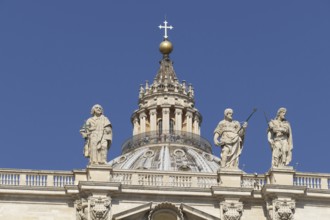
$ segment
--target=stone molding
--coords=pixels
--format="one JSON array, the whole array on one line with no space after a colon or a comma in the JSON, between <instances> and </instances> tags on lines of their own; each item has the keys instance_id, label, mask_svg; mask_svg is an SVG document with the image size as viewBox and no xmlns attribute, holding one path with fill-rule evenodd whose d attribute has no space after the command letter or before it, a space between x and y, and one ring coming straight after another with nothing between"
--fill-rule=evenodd
<instances>
[{"instance_id":1,"label":"stone molding","mask_svg":"<svg viewBox=\"0 0 330 220\"><path fill-rule=\"evenodd\" d=\"M178 219L179 220L184 220L184 217L181 208L169 202L164 202L157 205L153 208L150 211L148 218L148 220L152 220L153 215L157 213L158 212L165 211L167 210L173 212L177 215Z\"/></svg>"}]
</instances>

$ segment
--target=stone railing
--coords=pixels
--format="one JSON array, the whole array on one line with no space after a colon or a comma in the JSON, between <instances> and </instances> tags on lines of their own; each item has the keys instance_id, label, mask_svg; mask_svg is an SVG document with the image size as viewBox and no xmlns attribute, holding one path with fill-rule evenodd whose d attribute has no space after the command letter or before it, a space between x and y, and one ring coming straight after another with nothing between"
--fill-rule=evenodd
<instances>
[{"instance_id":1,"label":"stone railing","mask_svg":"<svg viewBox=\"0 0 330 220\"><path fill-rule=\"evenodd\" d=\"M36 170L32 170L10 169L0 169L0 185L17 186L24 186L53 187L62 187L66 185L75 185L75 180L73 172L68 171L48 171L44 170L40 171Z\"/></svg>"},{"instance_id":2,"label":"stone railing","mask_svg":"<svg viewBox=\"0 0 330 220\"><path fill-rule=\"evenodd\" d=\"M310 173L300 172L296 172L294 176L294 185L299 186L306 186L307 188L318 189L330 189L330 174Z\"/></svg>"},{"instance_id":3,"label":"stone railing","mask_svg":"<svg viewBox=\"0 0 330 220\"><path fill-rule=\"evenodd\" d=\"M212 153L212 145L204 138L199 135L193 133L181 131L165 131L161 134L158 132L147 132L140 134L136 135L125 141L122 147L122 153L124 154L131 150L144 146L152 144L172 143L188 145L199 148L209 153Z\"/></svg>"},{"instance_id":4,"label":"stone railing","mask_svg":"<svg viewBox=\"0 0 330 220\"><path fill-rule=\"evenodd\" d=\"M136 172L120 170L113 170L112 175L111 182L119 182L125 185L135 185L152 186L185 187L209 188L212 186L218 186L217 177L216 173L205 174L197 173L188 173L184 174L181 172L168 172L140 171Z\"/></svg>"},{"instance_id":5,"label":"stone railing","mask_svg":"<svg viewBox=\"0 0 330 220\"><path fill-rule=\"evenodd\" d=\"M266 179L265 175L249 174L244 174L241 181L241 187L246 188L252 188L256 190L261 190L263 186L267 183L267 179Z\"/></svg>"},{"instance_id":6,"label":"stone railing","mask_svg":"<svg viewBox=\"0 0 330 220\"><path fill-rule=\"evenodd\" d=\"M123 170L115 169L111 171L111 177L110 182L118 182L124 185L159 186L170 187L186 187L209 188L213 186L219 186L217 179L218 178L217 173L211 173L173 172L146 170ZM80 180L86 181L87 175L86 170L74 171L57 171L35 170L9 169L0 169L0 186L16 186L39 187L63 187L67 185L77 185ZM293 185L298 186L304 186L313 189L330 189L330 174L295 172L293 179ZM267 177L263 174L243 174L241 178L241 188L252 188L255 190L261 190L264 185L267 184Z\"/></svg>"}]
</instances>

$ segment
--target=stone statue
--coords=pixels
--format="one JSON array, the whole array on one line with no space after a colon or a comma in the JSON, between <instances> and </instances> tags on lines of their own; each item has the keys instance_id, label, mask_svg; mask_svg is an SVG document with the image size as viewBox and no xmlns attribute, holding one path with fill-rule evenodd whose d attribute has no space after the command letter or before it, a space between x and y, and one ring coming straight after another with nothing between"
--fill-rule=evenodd
<instances>
[{"instance_id":1,"label":"stone statue","mask_svg":"<svg viewBox=\"0 0 330 220\"><path fill-rule=\"evenodd\" d=\"M291 127L289 123L285 118L287 110L284 108L280 108L277 113L276 119L271 120L268 124L268 141L270 144L272 151L272 167L278 167L287 166L291 162L292 156L292 147L293 149L292 134Z\"/></svg>"},{"instance_id":2,"label":"stone statue","mask_svg":"<svg viewBox=\"0 0 330 220\"><path fill-rule=\"evenodd\" d=\"M103 115L103 108L97 104L92 107L91 111L92 117L87 120L80 132L85 140L84 152L84 156L90 159L89 161L89 165L106 164L107 160L107 153L109 149L112 142L112 126L108 118Z\"/></svg>"},{"instance_id":3,"label":"stone statue","mask_svg":"<svg viewBox=\"0 0 330 220\"><path fill-rule=\"evenodd\" d=\"M222 147L221 154L221 159L220 166L223 168L238 168L238 160L241 153L243 147L243 143L245 132L247 125L247 121L241 126L239 122L233 120L233 109L226 109L224 112L224 120L220 121L216 128L214 132L214 141L215 145Z\"/></svg>"}]
</instances>

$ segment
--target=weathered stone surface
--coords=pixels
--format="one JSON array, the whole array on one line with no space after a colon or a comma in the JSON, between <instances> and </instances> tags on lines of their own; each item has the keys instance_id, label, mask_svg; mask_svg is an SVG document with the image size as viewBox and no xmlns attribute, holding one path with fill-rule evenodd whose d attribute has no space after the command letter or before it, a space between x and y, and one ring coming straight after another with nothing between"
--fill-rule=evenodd
<instances>
[{"instance_id":1,"label":"weathered stone surface","mask_svg":"<svg viewBox=\"0 0 330 220\"><path fill-rule=\"evenodd\" d=\"M292 151L293 147L292 134L290 123L285 119L285 115L287 111L285 108L280 108L277 113L276 118L272 120L268 123L268 140L270 144L272 151L272 167L281 167L289 165L292 159Z\"/></svg>"},{"instance_id":2,"label":"weathered stone surface","mask_svg":"<svg viewBox=\"0 0 330 220\"><path fill-rule=\"evenodd\" d=\"M243 142L246 126L247 128L247 123L243 123L242 127L238 121L233 120L233 109L226 109L224 112L224 120L220 121L217 126L214 132L214 144L221 147L221 168L233 168L237 169L239 164L239 158L241 154L243 146Z\"/></svg>"},{"instance_id":3,"label":"weathered stone surface","mask_svg":"<svg viewBox=\"0 0 330 220\"><path fill-rule=\"evenodd\" d=\"M80 132L85 140L84 152L84 156L89 158L89 165L107 164L107 154L109 149L112 142L112 126L108 118L103 115L103 108L97 104L92 107L91 113L93 116L87 120L80 131Z\"/></svg>"}]
</instances>

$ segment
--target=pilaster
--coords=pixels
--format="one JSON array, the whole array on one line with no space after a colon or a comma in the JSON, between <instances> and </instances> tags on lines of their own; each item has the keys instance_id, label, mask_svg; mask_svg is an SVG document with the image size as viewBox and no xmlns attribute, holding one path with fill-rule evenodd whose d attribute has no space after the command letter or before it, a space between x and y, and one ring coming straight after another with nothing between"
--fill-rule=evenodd
<instances>
[{"instance_id":1,"label":"pilaster","mask_svg":"<svg viewBox=\"0 0 330 220\"><path fill-rule=\"evenodd\" d=\"M145 112L143 111L139 113L140 123L140 133L145 133L146 131L146 116L147 116Z\"/></svg>"},{"instance_id":2,"label":"pilaster","mask_svg":"<svg viewBox=\"0 0 330 220\"><path fill-rule=\"evenodd\" d=\"M150 131L156 131L157 127L157 109L155 108L151 109L150 109L149 113L150 117Z\"/></svg>"},{"instance_id":3,"label":"pilaster","mask_svg":"<svg viewBox=\"0 0 330 220\"><path fill-rule=\"evenodd\" d=\"M176 108L175 111L175 130L180 131L182 130L182 109L180 108Z\"/></svg>"},{"instance_id":4,"label":"pilaster","mask_svg":"<svg viewBox=\"0 0 330 220\"><path fill-rule=\"evenodd\" d=\"M193 133L198 134L196 135L200 135L200 127L199 126L200 120L198 115L195 115L194 118L194 123L193 121L194 127L193 125L194 128Z\"/></svg>"},{"instance_id":5,"label":"pilaster","mask_svg":"<svg viewBox=\"0 0 330 220\"><path fill-rule=\"evenodd\" d=\"M133 135L137 135L139 132L139 125L138 121L139 121L137 117L135 116L133 120Z\"/></svg>"},{"instance_id":6,"label":"pilaster","mask_svg":"<svg viewBox=\"0 0 330 220\"><path fill-rule=\"evenodd\" d=\"M193 113L191 111L187 110L186 115L186 127L187 125L186 130L188 132L192 132L192 121Z\"/></svg>"},{"instance_id":7,"label":"pilaster","mask_svg":"<svg viewBox=\"0 0 330 220\"><path fill-rule=\"evenodd\" d=\"M169 130L170 122L170 109L169 107L171 106L164 105L166 106L162 106L162 127L163 133L168 132L169 132L170 128Z\"/></svg>"}]
</instances>

